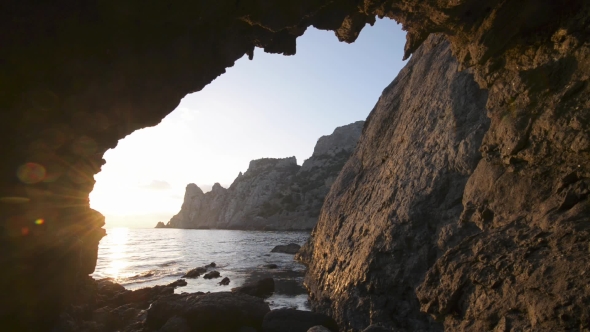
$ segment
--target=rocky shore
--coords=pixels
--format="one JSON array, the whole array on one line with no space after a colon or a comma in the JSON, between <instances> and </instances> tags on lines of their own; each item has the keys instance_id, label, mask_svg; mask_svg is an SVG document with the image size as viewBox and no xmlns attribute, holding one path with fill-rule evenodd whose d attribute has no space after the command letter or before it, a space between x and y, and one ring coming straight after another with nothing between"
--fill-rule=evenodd
<instances>
[{"instance_id":1,"label":"rocky shore","mask_svg":"<svg viewBox=\"0 0 590 332\"><path fill-rule=\"evenodd\" d=\"M61 314L54 332L76 332L80 331L97 332L119 331L124 332L175 332L191 331L214 332L282 332L286 331L305 332L314 327L334 332L338 332L338 326L332 318L323 314L286 308L274 310L270 310L269 305L263 300L275 290L272 278L263 279L234 289L230 292L190 293L175 293L175 289L187 284L182 280L163 286L156 286L130 291L109 279L95 280L91 278L86 278L76 286L76 300L67 308Z\"/></svg>"}]
</instances>

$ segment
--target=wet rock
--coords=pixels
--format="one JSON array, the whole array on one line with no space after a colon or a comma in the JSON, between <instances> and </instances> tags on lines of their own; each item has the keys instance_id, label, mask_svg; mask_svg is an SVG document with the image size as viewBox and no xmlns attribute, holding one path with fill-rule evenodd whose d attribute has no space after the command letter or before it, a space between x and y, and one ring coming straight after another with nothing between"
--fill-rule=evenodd
<instances>
[{"instance_id":1,"label":"wet rock","mask_svg":"<svg viewBox=\"0 0 590 332\"><path fill-rule=\"evenodd\" d=\"M131 291L127 290L116 295L109 303L112 305L121 305L131 303L138 303L139 307L143 308L147 308L150 302L162 296L174 293L174 287L163 286L159 286L149 287L143 288Z\"/></svg>"},{"instance_id":2,"label":"wet rock","mask_svg":"<svg viewBox=\"0 0 590 332\"><path fill-rule=\"evenodd\" d=\"M205 267L198 267L193 269L192 269L182 276L182 278L196 278L203 274L207 272L207 268Z\"/></svg>"},{"instance_id":3,"label":"wet rock","mask_svg":"<svg viewBox=\"0 0 590 332\"><path fill-rule=\"evenodd\" d=\"M127 290L121 285L114 282L113 282L111 278L106 278L104 279L100 279L95 282L96 292L98 294L101 296L107 297L111 297L121 292L123 292Z\"/></svg>"},{"instance_id":4,"label":"wet rock","mask_svg":"<svg viewBox=\"0 0 590 332\"><path fill-rule=\"evenodd\" d=\"M208 266L207 264L207 267L212 267L212 268L216 267L216 263L215 262L211 262Z\"/></svg>"},{"instance_id":5,"label":"wet rock","mask_svg":"<svg viewBox=\"0 0 590 332\"><path fill-rule=\"evenodd\" d=\"M231 280L227 277L224 277L219 283L219 285L229 285L230 281Z\"/></svg>"},{"instance_id":6,"label":"wet rock","mask_svg":"<svg viewBox=\"0 0 590 332\"><path fill-rule=\"evenodd\" d=\"M177 280L167 285L167 287L174 287L174 288L178 287L182 287L187 285L187 284L186 280L182 279Z\"/></svg>"},{"instance_id":7,"label":"wet rock","mask_svg":"<svg viewBox=\"0 0 590 332\"><path fill-rule=\"evenodd\" d=\"M315 313L307 311L303 311L292 309L280 309L269 312L264 318L262 328L263 332L282 332L286 331L293 332L306 332L312 327L320 325L326 328L330 331L334 332L338 332L338 326L332 318L326 315L319 313Z\"/></svg>"},{"instance_id":8,"label":"wet rock","mask_svg":"<svg viewBox=\"0 0 590 332\"><path fill-rule=\"evenodd\" d=\"M291 243L287 245L279 245L274 247L271 251L271 252L284 253L291 254L295 254L300 250L301 246L297 244Z\"/></svg>"},{"instance_id":9,"label":"wet rock","mask_svg":"<svg viewBox=\"0 0 590 332\"><path fill-rule=\"evenodd\" d=\"M218 278L220 277L220 273L217 271L211 271L207 273L202 277L205 279L211 279Z\"/></svg>"},{"instance_id":10,"label":"wet rock","mask_svg":"<svg viewBox=\"0 0 590 332\"><path fill-rule=\"evenodd\" d=\"M177 316L185 319L189 327L193 330L206 331L233 332L242 327L252 327L256 329L261 328L264 317L270 310L267 304L261 299L244 294L225 292L198 295L190 294L174 294L161 298L152 304L147 313L146 325L153 329L159 329L167 323L170 318Z\"/></svg>"},{"instance_id":11,"label":"wet rock","mask_svg":"<svg viewBox=\"0 0 590 332\"><path fill-rule=\"evenodd\" d=\"M274 269L278 268L278 265L276 264L271 264L273 263L264 265L264 267L270 269Z\"/></svg>"},{"instance_id":12,"label":"wet rock","mask_svg":"<svg viewBox=\"0 0 590 332\"><path fill-rule=\"evenodd\" d=\"M258 297L263 298L269 297L274 292L275 288L274 278L264 278L264 279L238 287L231 289L232 292L248 294L249 295Z\"/></svg>"}]
</instances>

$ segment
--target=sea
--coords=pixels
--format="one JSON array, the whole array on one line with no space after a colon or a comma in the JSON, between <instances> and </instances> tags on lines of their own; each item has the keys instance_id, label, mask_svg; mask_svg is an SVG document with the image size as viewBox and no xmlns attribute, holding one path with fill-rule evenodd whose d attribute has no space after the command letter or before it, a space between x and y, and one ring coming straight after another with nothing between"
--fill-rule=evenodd
<instances>
[{"instance_id":1,"label":"sea","mask_svg":"<svg viewBox=\"0 0 590 332\"><path fill-rule=\"evenodd\" d=\"M302 310L310 310L307 294L303 286L305 266L295 261L293 255L281 253L270 253L275 246L293 243L303 245L309 236L309 232L242 231L238 230L204 230L111 228L100 242L96 270L92 276L96 279L109 278L131 290L158 285L165 285L177 280L185 273L193 268L215 263L217 268L212 269L220 272L221 278L207 280L201 277L194 279L186 278L188 286L176 288L175 293L203 291L208 292L230 291L232 288L267 277L273 277L275 281L275 293L266 300L272 310L287 307ZM231 283L227 286L219 285L219 281L224 277L228 277ZM279 267L271 270L263 265L275 264Z\"/></svg>"}]
</instances>

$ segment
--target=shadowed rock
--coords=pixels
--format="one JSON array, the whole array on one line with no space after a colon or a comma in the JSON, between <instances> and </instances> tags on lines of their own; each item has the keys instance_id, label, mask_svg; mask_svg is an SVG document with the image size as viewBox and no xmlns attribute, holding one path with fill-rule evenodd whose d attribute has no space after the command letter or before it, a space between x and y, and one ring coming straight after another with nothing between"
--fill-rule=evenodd
<instances>
[{"instance_id":1,"label":"shadowed rock","mask_svg":"<svg viewBox=\"0 0 590 332\"><path fill-rule=\"evenodd\" d=\"M274 278L265 278L258 281L238 287L231 289L232 292L248 294L249 295L258 297L263 298L269 297L274 292L275 288Z\"/></svg>"},{"instance_id":2,"label":"shadowed rock","mask_svg":"<svg viewBox=\"0 0 590 332\"><path fill-rule=\"evenodd\" d=\"M218 278L220 277L220 273L217 271L211 271L207 273L202 277L205 279L211 279Z\"/></svg>"},{"instance_id":3,"label":"shadowed rock","mask_svg":"<svg viewBox=\"0 0 590 332\"><path fill-rule=\"evenodd\" d=\"M174 288L178 287L182 287L187 285L187 283L184 279L180 279L178 280L173 282L167 285L167 287L174 287Z\"/></svg>"},{"instance_id":4,"label":"shadowed rock","mask_svg":"<svg viewBox=\"0 0 590 332\"><path fill-rule=\"evenodd\" d=\"M297 244L293 243L291 243L287 245L278 245L274 247L271 251L271 252L284 253L291 254L295 254L300 250L301 246Z\"/></svg>"},{"instance_id":5,"label":"shadowed rock","mask_svg":"<svg viewBox=\"0 0 590 332\"><path fill-rule=\"evenodd\" d=\"M205 267L197 267L187 272L187 273L182 276L184 278L196 278L203 274L207 272L207 268Z\"/></svg>"},{"instance_id":6,"label":"shadowed rock","mask_svg":"<svg viewBox=\"0 0 590 332\"><path fill-rule=\"evenodd\" d=\"M329 329L321 325L316 325L318 326L311 327L311 328L306 331L308 332L332 332Z\"/></svg>"},{"instance_id":7,"label":"shadowed rock","mask_svg":"<svg viewBox=\"0 0 590 332\"><path fill-rule=\"evenodd\" d=\"M230 281L231 280L227 277L224 277L219 283L219 285L229 285Z\"/></svg>"},{"instance_id":8,"label":"shadowed rock","mask_svg":"<svg viewBox=\"0 0 590 332\"><path fill-rule=\"evenodd\" d=\"M257 329L261 328L264 316L270 311L268 306L262 299L239 293L220 292L200 295L184 294L175 294L164 297L153 303L147 312L146 324L153 329L158 329L166 324L170 318L177 316L185 319L191 330L229 332L233 332L244 326L252 327Z\"/></svg>"},{"instance_id":9,"label":"shadowed rock","mask_svg":"<svg viewBox=\"0 0 590 332\"><path fill-rule=\"evenodd\" d=\"M171 317L173 318L168 319L166 323L157 331L159 332L190 332L191 330L186 319L176 316Z\"/></svg>"},{"instance_id":10,"label":"shadowed rock","mask_svg":"<svg viewBox=\"0 0 590 332\"><path fill-rule=\"evenodd\" d=\"M326 327L329 331L338 332L338 326L332 318L323 314L306 311L301 311L293 309L280 309L269 312L264 318L262 328L263 332L306 332L311 328L318 325Z\"/></svg>"}]
</instances>

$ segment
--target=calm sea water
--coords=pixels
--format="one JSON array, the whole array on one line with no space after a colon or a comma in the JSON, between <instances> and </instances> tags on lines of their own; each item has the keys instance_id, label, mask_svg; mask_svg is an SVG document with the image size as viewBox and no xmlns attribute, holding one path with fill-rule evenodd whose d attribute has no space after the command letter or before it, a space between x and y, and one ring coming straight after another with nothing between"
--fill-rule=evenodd
<instances>
[{"instance_id":1,"label":"calm sea water","mask_svg":"<svg viewBox=\"0 0 590 332\"><path fill-rule=\"evenodd\" d=\"M131 290L156 285L165 285L178 279L190 269L215 262L222 277L229 277L231 281L227 286L217 285L221 278L208 280L202 278L186 279L189 285L175 289L177 293L202 291L207 292L228 291L247 282L270 276L275 279L276 292L267 301L272 308L295 307L301 310L310 310L302 283L305 267L293 259L293 255L270 252L274 246L281 244L296 243L302 245L309 236L309 232L275 232L220 230L145 229L107 228L107 235L100 241L97 265L93 278L97 279L109 277ZM262 266L271 263L277 264L279 269L271 270Z\"/></svg>"}]
</instances>

